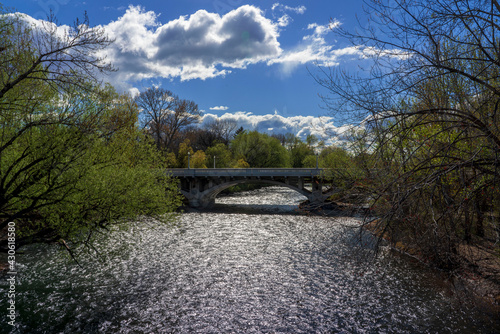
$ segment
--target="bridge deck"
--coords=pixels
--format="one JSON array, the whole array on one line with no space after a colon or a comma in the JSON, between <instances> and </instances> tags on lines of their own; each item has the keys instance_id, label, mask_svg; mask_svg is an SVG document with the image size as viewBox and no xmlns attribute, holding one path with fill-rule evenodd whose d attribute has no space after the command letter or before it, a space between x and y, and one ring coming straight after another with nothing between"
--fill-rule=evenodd
<instances>
[{"instance_id":1,"label":"bridge deck","mask_svg":"<svg viewBox=\"0 0 500 334\"><path fill-rule=\"evenodd\" d=\"M289 177L310 177L319 176L324 169L308 168L218 168L212 169L200 168L174 168L167 171L174 177L198 177L202 176L209 177L222 177L226 176L239 177L270 177L274 176Z\"/></svg>"}]
</instances>

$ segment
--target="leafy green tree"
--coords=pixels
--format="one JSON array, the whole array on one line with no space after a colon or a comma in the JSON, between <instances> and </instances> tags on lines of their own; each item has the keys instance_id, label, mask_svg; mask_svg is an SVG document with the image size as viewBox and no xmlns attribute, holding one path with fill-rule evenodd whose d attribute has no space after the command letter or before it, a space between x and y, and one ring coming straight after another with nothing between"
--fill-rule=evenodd
<instances>
[{"instance_id":1,"label":"leafy green tree","mask_svg":"<svg viewBox=\"0 0 500 334\"><path fill-rule=\"evenodd\" d=\"M177 159L175 155L176 154L172 152L168 152L165 156L165 163L167 168L175 168L178 164Z\"/></svg>"},{"instance_id":2,"label":"leafy green tree","mask_svg":"<svg viewBox=\"0 0 500 334\"><path fill-rule=\"evenodd\" d=\"M225 144L221 143L217 143L217 144L209 148L205 151L206 155L206 159L205 164L208 166L213 167L213 160L215 155L215 168L227 168L231 165L232 157L231 153L229 149Z\"/></svg>"},{"instance_id":3,"label":"leafy green tree","mask_svg":"<svg viewBox=\"0 0 500 334\"><path fill-rule=\"evenodd\" d=\"M195 152L192 158L192 164L193 168L207 168L206 163L205 165L206 159L206 153L201 150L199 150Z\"/></svg>"},{"instance_id":4,"label":"leafy green tree","mask_svg":"<svg viewBox=\"0 0 500 334\"><path fill-rule=\"evenodd\" d=\"M231 143L231 148L233 155L236 159L243 159L252 167L290 167L290 157L288 152L281 144L279 140L268 135L260 133L256 131L242 131Z\"/></svg>"},{"instance_id":5,"label":"leafy green tree","mask_svg":"<svg viewBox=\"0 0 500 334\"><path fill-rule=\"evenodd\" d=\"M201 150L195 152L190 145L191 144L189 139L186 139L180 144L179 149L178 156L177 160L179 163L178 167L183 168L188 168L188 166L191 168L207 168L206 163L206 157L205 153Z\"/></svg>"},{"instance_id":6,"label":"leafy green tree","mask_svg":"<svg viewBox=\"0 0 500 334\"><path fill-rule=\"evenodd\" d=\"M296 168L300 168L305 167L304 162L305 158L309 155L314 155L314 150L311 146L304 142L298 137L290 133L285 135L277 136L276 138L280 139L282 145L289 151L290 155L290 159L291 167Z\"/></svg>"},{"instance_id":7,"label":"leafy green tree","mask_svg":"<svg viewBox=\"0 0 500 334\"><path fill-rule=\"evenodd\" d=\"M291 148L290 152L292 164L292 168L312 167L316 167L316 162L314 152L307 144L302 142L299 139L299 142ZM314 162L311 167L309 160L312 159L307 157L313 156Z\"/></svg>"},{"instance_id":8,"label":"leafy green tree","mask_svg":"<svg viewBox=\"0 0 500 334\"><path fill-rule=\"evenodd\" d=\"M311 134L310 134L306 136L306 141L307 147L308 145L311 149L313 148L319 143L319 139L315 136Z\"/></svg>"},{"instance_id":9,"label":"leafy green tree","mask_svg":"<svg viewBox=\"0 0 500 334\"><path fill-rule=\"evenodd\" d=\"M243 159L239 159L239 160L235 162L232 166L232 168L250 168L250 165Z\"/></svg>"},{"instance_id":10,"label":"leafy green tree","mask_svg":"<svg viewBox=\"0 0 500 334\"><path fill-rule=\"evenodd\" d=\"M87 21L79 22L62 37L55 30L56 26L48 23L42 27L31 27L22 19L13 14L0 17L0 28L3 32L0 38L0 148L0 228L4 228L10 220L16 222L16 247L35 242L60 242L67 246L70 241L89 243L95 230L134 219L141 215L152 215L164 220L179 204L176 185L161 172L162 160L136 127L138 108L129 96L117 94L110 86L99 86L92 71L105 71L111 68L94 54L110 43L101 30L90 28ZM1 238L0 247L6 250L6 239Z\"/></svg>"},{"instance_id":11,"label":"leafy green tree","mask_svg":"<svg viewBox=\"0 0 500 334\"><path fill-rule=\"evenodd\" d=\"M194 151L190 145L190 141L189 139L185 139L179 146L178 154L177 159L179 168L188 168L188 162L190 167L192 167L190 163L190 157L194 155Z\"/></svg>"},{"instance_id":12,"label":"leafy green tree","mask_svg":"<svg viewBox=\"0 0 500 334\"><path fill-rule=\"evenodd\" d=\"M316 155L309 154L305 156L302 162L302 167L307 168L314 168L316 167L317 159Z\"/></svg>"}]
</instances>

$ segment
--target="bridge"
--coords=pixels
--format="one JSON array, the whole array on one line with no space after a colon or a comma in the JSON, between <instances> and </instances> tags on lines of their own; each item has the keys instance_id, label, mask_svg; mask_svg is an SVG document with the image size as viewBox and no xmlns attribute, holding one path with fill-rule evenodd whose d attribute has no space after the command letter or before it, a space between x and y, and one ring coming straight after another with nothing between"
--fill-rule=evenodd
<instances>
[{"instance_id":1,"label":"bridge","mask_svg":"<svg viewBox=\"0 0 500 334\"><path fill-rule=\"evenodd\" d=\"M180 191L187 199L191 207L209 207L215 203L215 199L220 192L232 186L245 183L256 183L277 185L287 187L296 191L308 198L311 203L316 204L322 203L327 197L331 196L332 192L324 193L323 188L322 173L324 169L300 168L218 168L208 169L186 168L181 168L177 169L169 169L168 174L180 180ZM310 184L310 187L305 187L306 184Z\"/></svg>"}]
</instances>

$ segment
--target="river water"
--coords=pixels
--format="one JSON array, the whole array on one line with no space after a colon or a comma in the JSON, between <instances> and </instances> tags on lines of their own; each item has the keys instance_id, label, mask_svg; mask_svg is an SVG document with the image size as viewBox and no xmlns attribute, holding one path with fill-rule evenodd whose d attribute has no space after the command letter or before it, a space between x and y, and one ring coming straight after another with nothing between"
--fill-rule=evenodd
<instances>
[{"instance_id":1,"label":"river water","mask_svg":"<svg viewBox=\"0 0 500 334\"><path fill-rule=\"evenodd\" d=\"M79 255L81 269L64 252L48 246L38 245L27 247L24 255L18 255L17 312L15 331L1 318L2 333L23 333L500 333L499 322L456 302L436 274L405 258L383 250L375 260L372 251L373 240L368 236L358 239L358 219L346 217L325 217L297 214L298 203L304 198L288 189L272 187L219 198L215 208L209 211L184 213L173 226L160 225L146 218L127 230L114 231L110 237L102 237L97 244L100 255L90 252ZM6 309L6 283L2 280L0 301L2 309Z\"/></svg>"}]
</instances>

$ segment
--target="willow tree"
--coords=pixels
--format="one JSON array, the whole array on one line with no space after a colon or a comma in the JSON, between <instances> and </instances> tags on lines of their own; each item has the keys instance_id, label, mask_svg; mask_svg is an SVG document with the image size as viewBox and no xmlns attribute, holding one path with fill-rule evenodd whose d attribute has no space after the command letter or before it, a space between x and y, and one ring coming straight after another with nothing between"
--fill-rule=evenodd
<instances>
[{"instance_id":1,"label":"willow tree","mask_svg":"<svg viewBox=\"0 0 500 334\"><path fill-rule=\"evenodd\" d=\"M379 159L373 159L372 168L376 173L369 191L373 200L371 204L381 218L379 228L391 235L394 241L402 240L419 248L423 255L438 265L453 267L461 261L460 250L462 243L473 243L473 236L484 237L487 230L490 237L498 239L500 208L500 112L500 61L499 34L500 4L495 0L438 0L434 1L412 0L378 1L366 1L367 25L354 32L338 29L338 33L363 52L364 59L370 64L365 72L349 73L339 68L323 69L316 79L331 92L323 98L338 118L364 126L371 149Z\"/></svg>"},{"instance_id":2,"label":"willow tree","mask_svg":"<svg viewBox=\"0 0 500 334\"><path fill-rule=\"evenodd\" d=\"M27 17L6 13L0 17L0 136L0 229L4 229L11 220L16 223L16 247L35 242L88 242L94 231L142 215L155 215L159 217L173 210L178 203L175 186L161 171L161 161L147 139L142 137L136 125L138 109L131 97L117 94L112 87L101 85L98 81L99 72L111 71L111 66L96 54L111 43L101 29L89 27L87 19L75 23L74 27L60 31L54 21L32 24ZM6 239L1 238L0 247L7 247Z\"/></svg>"},{"instance_id":3,"label":"willow tree","mask_svg":"<svg viewBox=\"0 0 500 334\"><path fill-rule=\"evenodd\" d=\"M278 139L256 131L243 131L231 142L230 147L235 160L242 160L248 163L250 167L257 167L261 168L272 167L290 167L290 156L288 151L283 147Z\"/></svg>"}]
</instances>

